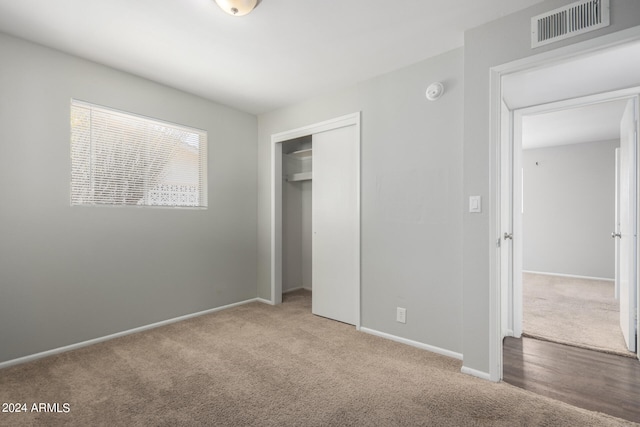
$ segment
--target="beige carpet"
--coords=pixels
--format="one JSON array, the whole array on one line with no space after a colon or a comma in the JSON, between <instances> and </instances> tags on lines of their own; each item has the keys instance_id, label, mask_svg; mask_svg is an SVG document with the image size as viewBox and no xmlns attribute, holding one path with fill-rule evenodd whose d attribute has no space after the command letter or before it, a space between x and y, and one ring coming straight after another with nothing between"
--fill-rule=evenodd
<instances>
[{"instance_id":1,"label":"beige carpet","mask_svg":"<svg viewBox=\"0 0 640 427\"><path fill-rule=\"evenodd\" d=\"M0 413L0 424L4 426L34 425L121 426L503 426L613 426L634 424L577 408L504 384L497 384L461 374L459 361L362 333L347 325L310 315L310 293L299 291L287 296L284 304L276 307L254 303L118 339L0 371L0 402L46 402L69 403L69 413Z\"/></svg>"},{"instance_id":2,"label":"beige carpet","mask_svg":"<svg viewBox=\"0 0 640 427\"><path fill-rule=\"evenodd\" d=\"M614 295L614 283L609 281L592 280L528 273L523 273L523 333L527 336L580 347L587 348L635 358L635 354L627 350L619 324L619 307Z\"/></svg>"}]
</instances>

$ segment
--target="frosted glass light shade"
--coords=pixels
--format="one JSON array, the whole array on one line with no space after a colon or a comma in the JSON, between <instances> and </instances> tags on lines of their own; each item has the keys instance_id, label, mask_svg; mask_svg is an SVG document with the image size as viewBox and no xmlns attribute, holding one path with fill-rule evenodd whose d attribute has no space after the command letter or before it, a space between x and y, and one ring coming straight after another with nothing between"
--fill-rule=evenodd
<instances>
[{"instance_id":1,"label":"frosted glass light shade","mask_svg":"<svg viewBox=\"0 0 640 427\"><path fill-rule=\"evenodd\" d=\"M241 16L245 15L249 13L257 6L258 0L215 0L219 7L226 12L231 15L236 16Z\"/></svg>"}]
</instances>

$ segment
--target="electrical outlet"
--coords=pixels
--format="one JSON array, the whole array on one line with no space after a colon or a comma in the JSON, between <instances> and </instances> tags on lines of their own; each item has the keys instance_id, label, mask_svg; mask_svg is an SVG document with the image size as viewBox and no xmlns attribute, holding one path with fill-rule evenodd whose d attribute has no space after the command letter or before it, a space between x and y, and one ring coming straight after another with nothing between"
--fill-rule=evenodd
<instances>
[{"instance_id":1,"label":"electrical outlet","mask_svg":"<svg viewBox=\"0 0 640 427\"><path fill-rule=\"evenodd\" d=\"M396 318L397 322L404 323L406 323L406 308L397 307L397 311Z\"/></svg>"}]
</instances>

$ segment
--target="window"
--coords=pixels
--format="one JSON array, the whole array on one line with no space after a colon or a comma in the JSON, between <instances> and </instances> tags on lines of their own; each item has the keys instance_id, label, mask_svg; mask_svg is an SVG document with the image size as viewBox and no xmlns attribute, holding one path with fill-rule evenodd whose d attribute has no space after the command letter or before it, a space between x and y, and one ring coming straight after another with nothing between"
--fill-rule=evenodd
<instances>
[{"instance_id":1,"label":"window","mask_svg":"<svg viewBox=\"0 0 640 427\"><path fill-rule=\"evenodd\" d=\"M71 124L71 205L124 205L190 207L207 207L206 183L207 179L207 135L204 131L121 112L72 99L70 116Z\"/></svg>"}]
</instances>

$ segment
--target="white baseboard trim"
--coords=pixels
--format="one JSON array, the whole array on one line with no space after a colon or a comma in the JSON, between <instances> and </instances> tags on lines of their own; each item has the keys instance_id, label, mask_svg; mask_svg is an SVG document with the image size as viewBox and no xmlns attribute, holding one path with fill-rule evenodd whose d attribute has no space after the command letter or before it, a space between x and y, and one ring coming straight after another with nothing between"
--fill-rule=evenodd
<instances>
[{"instance_id":1,"label":"white baseboard trim","mask_svg":"<svg viewBox=\"0 0 640 427\"><path fill-rule=\"evenodd\" d=\"M461 373L469 375L480 378L486 380L491 380L490 375L490 374L485 372L462 366L461 371Z\"/></svg>"},{"instance_id":2,"label":"white baseboard trim","mask_svg":"<svg viewBox=\"0 0 640 427\"><path fill-rule=\"evenodd\" d=\"M285 294L293 292L300 290L303 290L312 291L312 288L306 287L296 287L298 288L289 289L285 291L283 291L283 294Z\"/></svg>"},{"instance_id":3,"label":"white baseboard trim","mask_svg":"<svg viewBox=\"0 0 640 427\"><path fill-rule=\"evenodd\" d=\"M594 277L559 273L544 272L534 271L526 271L524 270L521 272L526 273L544 275L551 276L555 276L571 278L590 280L607 281L614 282L616 279L606 278Z\"/></svg>"},{"instance_id":4,"label":"white baseboard trim","mask_svg":"<svg viewBox=\"0 0 640 427\"><path fill-rule=\"evenodd\" d=\"M386 333L364 327L360 327L360 331L383 338L425 350L442 355L460 360L462 360L463 356L462 354L426 344L419 342L396 336Z\"/></svg>"},{"instance_id":5,"label":"white baseboard trim","mask_svg":"<svg viewBox=\"0 0 640 427\"><path fill-rule=\"evenodd\" d=\"M0 362L0 369L33 361L42 358L66 352L117 338L167 325L200 316L213 313L246 304L259 301L258 297L253 299L247 300L203 311L185 315L170 319L135 328L112 334L57 348L10 360L4 362Z\"/></svg>"},{"instance_id":6,"label":"white baseboard trim","mask_svg":"<svg viewBox=\"0 0 640 427\"><path fill-rule=\"evenodd\" d=\"M513 329L507 329L507 330L503 332L502 339L505 339L507 337L512 337L513 335Z\"/></svg>"},{"instance_id":7,"label":"white baseboard trim","mask_svg":"<svg viewBox=\"0 0 640 427\"><path fill-rule=\"evenodd\" d=\"M282 292L283 295L289 293L300 290L306 290L311 292L312 290L311 288L305 287L299 287L297 288L289 289ZM273 301L266 299L260 298L256 298L256 301L273 306L276 305Z\"/></svg>"}]
</instances>

